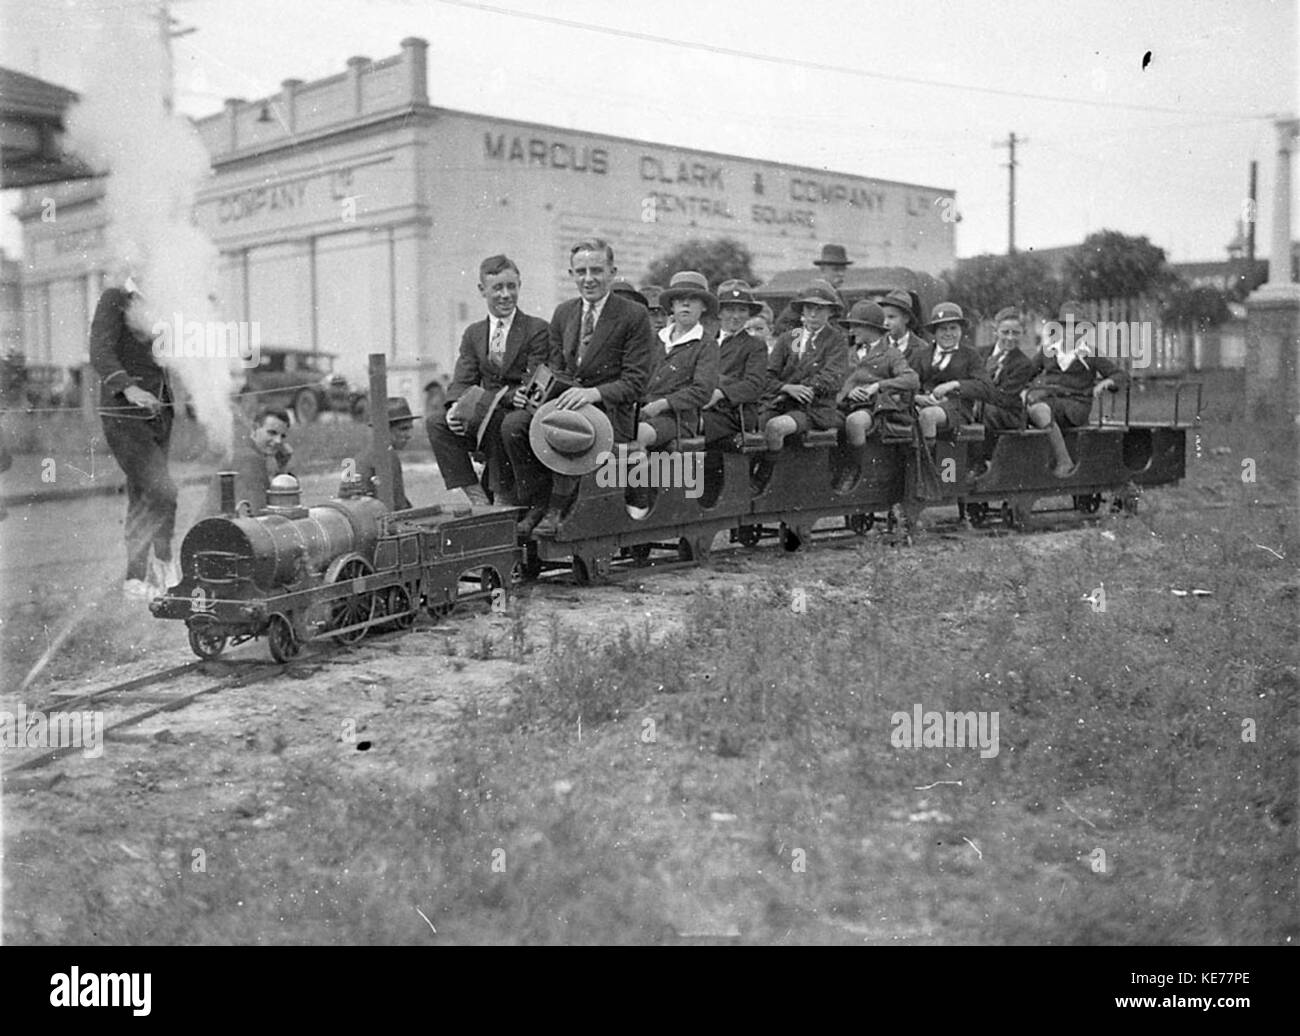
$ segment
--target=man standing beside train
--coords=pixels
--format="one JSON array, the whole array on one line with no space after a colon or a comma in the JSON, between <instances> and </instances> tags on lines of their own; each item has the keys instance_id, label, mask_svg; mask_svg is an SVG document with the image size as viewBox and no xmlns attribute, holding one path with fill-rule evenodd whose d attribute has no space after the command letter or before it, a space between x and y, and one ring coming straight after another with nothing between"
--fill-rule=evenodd
<instances>
[{"instance_id":1,"label":"man standing beside train","mask_svg":"<svg viewBox=\"0 0 1300 1036\"><path fill-rule=\"evenodd\" d=\"M463 335L452 381L445 395L448 411L426 416L429 438L447 489L462 489L472 504L488 504L487 494L475 477L471 457L477 444L466 428L465 419L449 407L471 387L478 385L493 395L509 384L518 388L537 366L548 358L549 330L544 320L524 313L517 307L522 278L516 263L503 254L484 259L480 266L478 289L487 304L488 318L467 327ZM501 430L504 418L516 402L516 394L508 394L495 409L483 434L476 437L487 459L486 476L497 504L515 504L516 488L512 467L503 446Z\"/></svg>"},{"instance_id":2,"label":"man standing beside train","mask_svg":"<svg viewBox=\"0 0 1300 1036\"><path fill-rule=\"evenodd\" d=\"M559 410L578 410L589 405L601 408L611 421L615 442L629 443L635 436L635 409L647 382L655 341L646 307L610 292L611 283L617 274L612 247L600 238L578 242L570 252L570 271L580 296L560 304L556 309L549 328L549 367L559 376L574 383L557 397ZM514 410L503 421L502 434L515 476L519 503L530 507L518 530L524 536L554 534L564 510L571 504L578 490L578 477L552 474L534 455L529 438L530 412Z\"/></svg>"}]
</instances>

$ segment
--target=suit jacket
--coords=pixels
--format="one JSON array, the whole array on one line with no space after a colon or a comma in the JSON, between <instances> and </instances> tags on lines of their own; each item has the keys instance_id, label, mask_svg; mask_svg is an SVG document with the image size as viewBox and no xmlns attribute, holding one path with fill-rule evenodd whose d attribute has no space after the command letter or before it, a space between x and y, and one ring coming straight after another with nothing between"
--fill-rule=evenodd
<instances>
[{"instance_id":1,"label":"suit jacket","mask_svg":"<svg viewBox=\"0 0 1300 1036\"><path fill-rule=\"evenodd\" d=\"M719 402L715 408L734 408L742 404L753 404L758 402L766 392L768 380L768 350L764 341L742 330L726 338L719 346L719 374L717 387L723 391L725 399Z\"/></svg>"},{"instance_id":2,"label":"suit jacket","mask_svg":"<svg viewBox=\"0 0 1300 1036\"><path fill-rule=\"evenodd\" d=\"M1093 385L1106 378L1111 378L1118 389L1128 381L1128 374L1108 358L1101 356L1088 356L1081 361L1077 360L1062 372L1054 356L1048 357L1041 351L1029 362L1036 377L1032 387L1050 389L1052 395L1065 396L1087 401L1091 407Z\"/></svg>"},{"instance_id":3,"label":"suit jacket","mask_svg":"<svg viewBox=\"0 0 1300 1036\"><path fill-rule=\"evenodd\" d=\"M650 323L648 310L634 301L612 293L607 295L584 359L579 363L578 356L583 308L582 298L568 300L557 307L550 323L548 364L552 370L571 376L579 387L599 389L601 398L600 404L610 418L616 441L630 442L635 436L634 411L643 394L650 372L655 337Z\"/></svg>"},{"instance_id":4,"label":"suit jacket","mask_svg":"<svg viewBox=\"0 0 1300 1036\"><path fill-rule=\"evenodd\" d=\"M715 339L703 332L700 338L674 346L650 376L644 395L644 403L664 398L683 428L693 432L697 424L700 408L710 399L718 381L719 349Z\"/></svg>"},{"instance_id":5,"label":"suit jacket","mask_svg":"<svg viewBox=\"0 0 1300 1036\"><path fill-rule=\"evenodd\" d=\"M975 402L990 402L994 390L985 368L984 358L974 348L959 345L945 369L939 370L933 363L935 349L924 352L918 348L913 350L912 366L917 370L923 394L948 381L958 381L958 389L956 393L945 398L954 405L944 408L953 410L963 423L973 422Z\"/></svg>"},{"instance_id":6,"label":"suit jacket","mask_svg":"<svg viewBox=\"0 0 1300 1036\"><path fill-rule=\"evenodd\" d=\"M995 390L990 396L989 402L999 407L1012 408L1020 405L1019 394L1033 379L1038 371L1033 362L1019 347L1011 349L1001 364L1001 368L994 377L994 348L979 351L985 362L985 369Z\"/></svg>"},{"instance_id":7,"label":"suit jacket","mask_svg":"<svg viewBox=\"0 0 1300 1036\"><path fill-rule=\"evenodd\" d=\"M881 392L916 392L920 385L919 377L896 348L892 346L886 336L869 345L863 355L858 356L856 349L851 349L848 356L849 370L837 396L837 402L845 402L848 395L854 388L879 382Z\"/></svg>"},{"instance_id":8,"label":"suit jacket","mask_svg":"<svg viewBox=\"0 0 1300 1036\"><path fill-rule=\"evenodd\" d=\"M933 353L934 342L914 330L908 332L900 344L896 346L910 366L919 373L919 357Z\"/></svg>"},{"instance_id":9,"label":"suit jacket","mask_svg":"<svg viewBox=\"0 0 1300 1036\"><path fill-rule=\"evenodd\" d=\"M521 385L539 364L546 361L549 349L549 332L546 322L517 310L506 338L506 350L503 363L499 366L489 357L490 334L492 318L488 317L467 327L463 334L452 382L444 395L448 404L455 401L471 386L480 385L491 394L507 384Z\"/></svg>"},{"instance_id":10,"label":"suit jacket","mask_svg":"<svg viewBox=\"0 0 1300 1036\"><path fill-rule=\"evenodd\" d=\"M382 479L383 475L372 446L358 461L358 472L365 488L364 493L377 497L380 495L376 483L376 477ZM412 506L405 494L403 472L399 453L390 446L388 450L389 470L393 483L395 508L401 510L408 509Z\"/></svg>"},{"instance_id":11,"label":"suit jacket","mask_svg":"<svg viewBox=\"0 0 1300 1036\"><path fill-rule=\"evenodd\" d=\"M165 369L158 364L154 354L152 340L141 336L127 323L126 312L131 303L131 295L122 289L108 288L100 296L92 321L89 349L91 362L101 380L104 407L130 407L121 394L127 387L135 385L151 393L164 403L170 403L172 398ZM115 416L133 416L130 411L119 411ZM171 415L169 406L163 412L169 421ZM143 408L136 408L143 415Z\"/></svg>"},{"instance_id":12,"label":"suit jacket","mask_svg":"<svg viewBox=\"0 0 1300 1036\"><path fill-rule=\"evenodd\" d=\"M849 346L847 338L843 331L827 323L815 336L801 359L796 354L795 350L804 328L796 328L779 337L768 362L769 384L769 396L776 401L782 384L801 384L811 386L815 392L813 405L833 403L847 371Z\"/></svg>"}]
</instances>

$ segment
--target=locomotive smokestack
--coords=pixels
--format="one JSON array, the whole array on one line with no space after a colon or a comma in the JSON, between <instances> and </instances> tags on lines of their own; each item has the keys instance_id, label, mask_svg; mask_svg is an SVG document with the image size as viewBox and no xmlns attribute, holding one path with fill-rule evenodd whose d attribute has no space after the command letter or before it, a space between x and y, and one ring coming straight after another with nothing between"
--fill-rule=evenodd
<instances>
[{"instance_id":1,"label":"locomotive smokestack","mask_svg":"<svg viewBox=\"0 0 1300 1036\"><path fill-rule=\"evenodd\" d=\"M220 487L220 503L222 514L234 515L236 506L235 495L235 481L238 473L231 471L223 471L219 473Z\"/></svg>"}]
</instances>

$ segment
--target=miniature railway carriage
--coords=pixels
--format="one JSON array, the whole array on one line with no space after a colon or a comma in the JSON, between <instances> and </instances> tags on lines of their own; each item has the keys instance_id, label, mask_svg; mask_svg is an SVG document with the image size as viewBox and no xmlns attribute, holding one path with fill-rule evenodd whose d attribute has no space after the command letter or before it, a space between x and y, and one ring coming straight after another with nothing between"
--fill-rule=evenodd
<instances>
[{"instance_id":1,"label":"miniature railway carriage","mask_svg":"<svg viewBox=\"0 0 1300 1036\"><path fill-rule=\"evenodd\" d=\"M507 593L521 553L515 545L514 511L506 508L436 507L389 511L381 501L368 497L332 500L307 508L299 503L297 480L290 476L277 476L268 495L268 508L257 514L236 514L231 501L224 515L203 519L188 532L181 546L182 581L150 605L155 617L185 620L192 650L203 659L216 657L230 644L265 635L273 658L282 663L297 654L303 642L324 637L351 644L375 629L409 627L422 609L439 617L461 601Z\"/></svg>"}]
</instances>

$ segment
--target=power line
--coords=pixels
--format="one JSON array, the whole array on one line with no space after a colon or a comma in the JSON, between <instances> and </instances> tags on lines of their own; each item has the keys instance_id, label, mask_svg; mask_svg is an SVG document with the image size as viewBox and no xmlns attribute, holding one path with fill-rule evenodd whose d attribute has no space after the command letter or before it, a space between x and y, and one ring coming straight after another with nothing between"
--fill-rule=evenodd
<instances>
[{"instance_id":1,"label":"power line","mask_svg":"<svg viewBox=\"0 0 1300 1036\"><path fill-rule=\"evenodd\" d=\"M581 30L614 37L654 43L725 56L736 57L773 64L863 78L1023 99L1103 108L1171 114L1219 117L1236 121L1248 121L1273 118L1274 113L1251 113L1212 111L1190 111L1169 107L1028 93L997 88L890 74L788 57L764 54L692 41L686 41L657 35L501 7L472 0L435 0L444 5Z\"/></svg>"}]
</instances>

